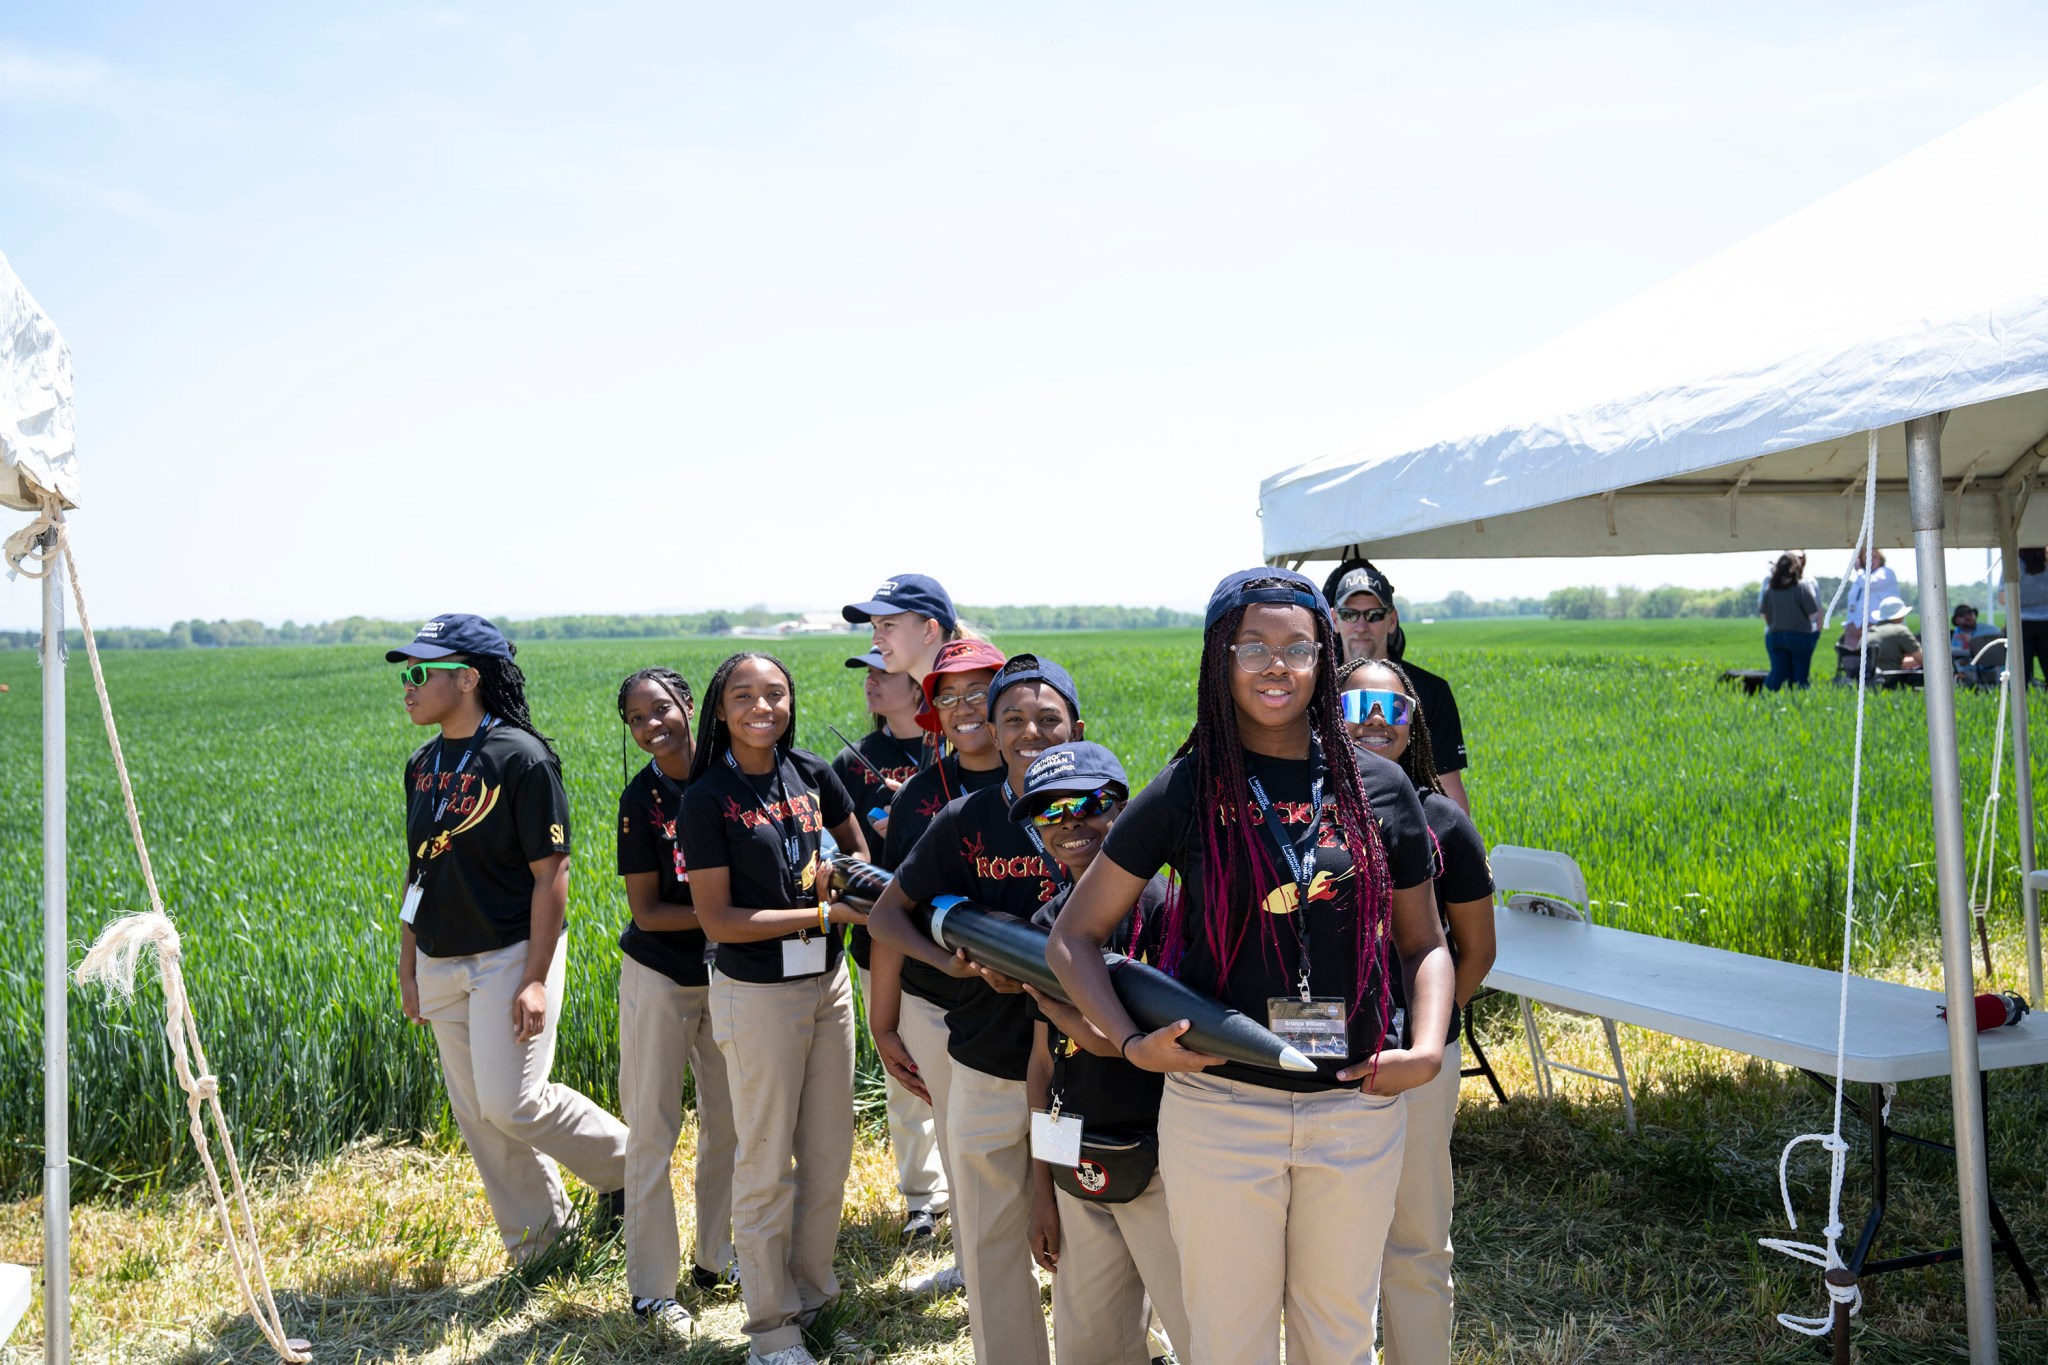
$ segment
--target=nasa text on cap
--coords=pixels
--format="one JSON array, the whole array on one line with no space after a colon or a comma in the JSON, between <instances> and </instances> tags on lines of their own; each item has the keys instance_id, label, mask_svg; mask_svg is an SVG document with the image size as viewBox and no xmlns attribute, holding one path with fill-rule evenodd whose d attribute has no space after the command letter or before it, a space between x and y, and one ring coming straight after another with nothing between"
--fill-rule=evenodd
<instances>
[{"instance_id":1,"label":"nasa text on cap","mask_svg":"<svg viewBox=\"0 0 2048 1365\"><path fill-rule=\"evenodd\" d=\"M853 623L865 623L873 617L908 612L937 620L948 632L957 626L957 617L951 598L943 586L931 577L917 574L899 574L886 580L878 586L870 600L847 605L842 610L843 619Z\"/></svg>"},{"instance_id":2,"label":"nasa text on cap","mask_svg":"<svg viewBox=\"0 0 2048 1365\"><path fill-rule=\"evenodd\" d=\"M472 614L455 613L436 616L422 625L411 643L387 651L387 662L402 662L408 659L427 660L442 659L457 655L510 659L515 656L513 646L491 621Z\"/></svg>"}]
</instances>

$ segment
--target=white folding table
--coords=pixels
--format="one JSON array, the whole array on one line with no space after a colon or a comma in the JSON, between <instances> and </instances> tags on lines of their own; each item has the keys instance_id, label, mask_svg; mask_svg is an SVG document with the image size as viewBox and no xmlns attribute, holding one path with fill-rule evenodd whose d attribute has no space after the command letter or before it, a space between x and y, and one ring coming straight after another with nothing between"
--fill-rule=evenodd
<instances>
[{"instance_id":1,"label":"white folding table","mask_svg":"<svg viewBox=\"0 0 2048 1365\"><path fill-rule=\"evenodd\" d=\"M1498 990L1799 1068L1829 1089L1835 1072L1841 978L1834 972L1696 944L1497 907L1497 958L1484 983ZM1858 1109L1872 1131L1873 1204L1848 1265L1859 1276L1959 1259L1959 1247L1873 1260L1868 1255L1882 1221L1888 1188L1889 1144L1893 1139L1950 1153L1952 1147L1896 1130L1890 1125L1884 1088L1899 1082L1950 1075L1943 993L1851 975L1843 1080L1870 1086L1868 1098ZM2033 1013L2017 1023L1978 1035L1980 1067L1988 1071L2048 1063L2048 1018ZM1990 1210L1998 1249L2005 1252L2033 1299L2040 1298L2032 1273L1994 1199Z\"/></svg>"}]
</instances>

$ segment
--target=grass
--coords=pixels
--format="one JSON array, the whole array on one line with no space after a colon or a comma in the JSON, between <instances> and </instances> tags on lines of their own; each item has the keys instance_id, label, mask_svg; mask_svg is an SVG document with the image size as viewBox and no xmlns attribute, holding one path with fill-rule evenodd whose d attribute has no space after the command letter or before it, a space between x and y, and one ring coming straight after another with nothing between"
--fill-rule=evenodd
<instances>
[{"instance_id":1,"label":"grass","mask_svg":"<svg viewBox=\"0 0 2048 1365\"><path fill-rule=\"evenodd\" d=\"M375 651L318 648L109 655L110 679L160 876L183 926L197 1013L243 1148L259 1166L276 1279L327 1359L488 1360L641 1359L615 1261L598 1247L538 1285L501 1275L472 1172L457 1154L428 1039L398 1020L392 983L400 763L416 741ZM1749 622L1507 622L1432 625L1414 631L1413 656L1456 681L1472 751L1475 816L1490 841L1564 848L1579 858L1606 923L1830 966L1837 952L1852 709L1837 690L1748 698L1713 677L1762 656ZM1762 1309L1812 1303L1812 1283L1749 1249L1775 1223L1772 1166L1783 1139L1821 1124L1820 1095L1775 1069L1631 1031L1626 1046L1644 1084L1642 1141L1618 1139L1602 1094L1496 1111L1472 1095L1459 1132L1464 1360L1791 1359L1799 1349ZM80 1190L80 1356L195 1361L248 1356L257 1339L234 1315L198 1209L153 986L132 1006L72 995L74 1178ZM726 646L696 642L538 644L522 651L538 718L563 750L577 835L569 999L555 1074L611 1105L616 1077L616 932L625 914L607 837L619 782L615 682L634 667L666 661L701 683ZM32 656L0 655L0 899L16 932L0 937L0 1126L0 1191L25 1198L0 1210L0 1259L36 1260L32 1192L40 1163L39 1060L37 685ZM1871 698L1859 967L1932 983L1936 973L1921 696ZM1140 779L1169 757L1191 713L1194 634L1167 631L1004 638L1066 662L1079 679L1090 736L1112 745ZM875 1127L873 1079L844 1242L854 1333L866 1349L896 1359L966 1359L957 1305L910 1305L877 1285L897 1275L892 1197ZM143 901L90 688L70 694L73 943ZM1935 1359L1961 1338L1953 1267L1888 1278L1874 1293L1865 1359ZM2024 1242L2048 1230L2041 1097L2024 1086L1998 1085L1996 1188ZM860 703L838 639L781 645L798 679L805 742L830 753L828 721L857 734ZM1987 780L1995 698L1967 693L1959 701L1968 833ZM1913 1241L1946 1240L1953 1200L1900 1193L1893 1216ZM2009 865L1992 906L2003 984L2022 984ZM712 1305L707 1340L683 1359L738 1360L736 1307ZM2008 1341L2048 1353L2039 1309L2002 1302ZM1908 1086L1906 1102L1925 1129L1946 1128L1945 1091ZM1487 1026L1503 1065L1525 1067L1505 1018ZM2008 866L2016 850L2008 801L1998 851Z\"/></svg>"}]
</instances>

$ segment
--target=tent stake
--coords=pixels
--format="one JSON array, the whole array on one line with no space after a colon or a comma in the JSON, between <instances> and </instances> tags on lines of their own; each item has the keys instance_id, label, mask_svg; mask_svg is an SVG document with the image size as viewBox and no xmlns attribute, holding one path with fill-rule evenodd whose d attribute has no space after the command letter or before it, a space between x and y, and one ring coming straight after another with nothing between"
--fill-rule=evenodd
<instances>
[{"instance_id":1,"label":"tent stake","mask_svg":"<svg viewBox=\"0 0 2048 1365\"><path fill-rule=\"evenodd\" d=\"M2009 687L2021 890L2028 969L2028 997L2035 1009L2043 1006L2043 960L2038 891L2027 881L2036 864L2034 795L2028 717L2029 673L2018 614L2019 591L2018 526L2021 509L2012 494L2002 494L1997 500L2005 595L2006 683Z\"/></svg>"},{"instance_id":2,"label":"tent stake","mask_svg":"<svg viewBox=\"0 0 2048 1365\"><path fill-rule=\"evenodd\" d=\"M1951 1092L1961 1224L1966 1319L1972 1365L1997 1365L1997 1331L1991 1250L1987 1149L1975 1017L1970 922L1964 863L1964 836L1952 669L1940 666L1945 650L1935 650L1924 673L1923 691L1927 717L1931 796L1951 1074ZM1946 413L1906 422L1910 502L1919 580L1922 631L1946 635L1949 610L1944 554L1944 497L1940 461L1940 436Z\"/></svg>"},{"instance_id":3,"label":"tent stake","mask_svg":"<svg viewBox=\"0 0 2048 1365\"><path fill-rule=\"evenodd\" d=\"M45 1360L51 1365L69 1361L71 1354L69 1305L70 1185L68 1159L68 1111L65 629L61 589L62 559L51 531L45 542L50 552L44 563L41 655L42 677L43 821L43 1037L45 1133L43 1279Z\"/></svg>"}]
</instances>

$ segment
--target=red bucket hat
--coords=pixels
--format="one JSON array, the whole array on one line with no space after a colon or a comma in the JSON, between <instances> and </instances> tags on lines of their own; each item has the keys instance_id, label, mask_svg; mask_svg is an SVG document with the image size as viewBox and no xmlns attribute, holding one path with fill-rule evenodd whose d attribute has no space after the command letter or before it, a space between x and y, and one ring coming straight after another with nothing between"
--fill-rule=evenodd
<instances>
[{"instance_id":1,"label":"red bucket hat","mask_svg":"<svg viewBox=\"0 0 2048 1365\"><path fill-rule=\"evenodd\" d=\"M928 731L936 733L941 729L938 713L931 703L941 676L948 673L1000 670L1007 661L1006 656L992 644L981 640L964 639L945 643L936 654L931 672L923 680L924 702L916 716L918 724Z\"/></svg>"}]
</instances>

